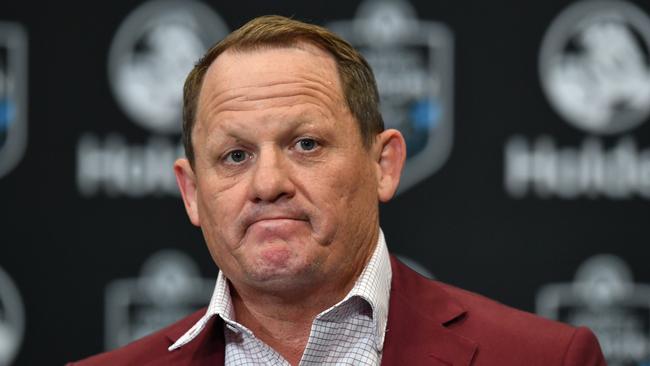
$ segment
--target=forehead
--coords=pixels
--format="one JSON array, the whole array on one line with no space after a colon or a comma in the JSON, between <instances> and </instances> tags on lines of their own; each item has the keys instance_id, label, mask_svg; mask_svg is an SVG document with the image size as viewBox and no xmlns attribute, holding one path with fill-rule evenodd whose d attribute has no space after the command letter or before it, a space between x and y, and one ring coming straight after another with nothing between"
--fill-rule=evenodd
<instances>
[{"instance_id":1,"label":"forehead","mask_svg":"<svg viewBox=\"0 0 650 366\"><path fill-rule=\"evenodd\" d=\"M271 121L282 124L282 120L298 118L297 115L310 116L319 116L341 127L354 123L343 95L336 62L328 52L314 45L307 43L300 43L290 47L266 47L242 51L236 50L228 50L219 56L207 70L200 93L197 108L197 123L194 134L211 135L214 129L231 128L259 128L253 121L262 122L265 126Z\"/></svg>"},{"instance_id":2,"label":"forehead","mask_svg":"<svg viewBox=\"0 0 650 366\"><path fill-rule=\"evenodd\" d=\"M216 58L206 72L199 100L199 105L204 96L214 98L217 94L225 99L236 94L258 91L272 92L273 87L309 86L319 91L326 93L328 97L343 100L342 90L336 62L331 54L317 46L303 41L291 46L267 46L246 50L227 50Z\"/></svg>"}]
</instances>

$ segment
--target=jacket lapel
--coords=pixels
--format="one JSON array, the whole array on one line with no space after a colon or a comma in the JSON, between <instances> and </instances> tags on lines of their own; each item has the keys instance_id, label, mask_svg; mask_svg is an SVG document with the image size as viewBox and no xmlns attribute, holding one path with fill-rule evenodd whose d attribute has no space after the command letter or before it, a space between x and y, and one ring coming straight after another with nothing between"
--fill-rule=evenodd
<instances>
[{"instance_id":1,"label":"jacket lapel","mask_svg":"<svg viewBox=\"0 0 650 366\"><path fill-rule=\"evenodd\" d=\"M455 322L460 321L467 311L435 283L419 275L391 256L392 280L388 320L382 358L382 365L443 365L470 366L478 345L473 341L455 333L448 326Z\"/></svg>"}]
</instances>

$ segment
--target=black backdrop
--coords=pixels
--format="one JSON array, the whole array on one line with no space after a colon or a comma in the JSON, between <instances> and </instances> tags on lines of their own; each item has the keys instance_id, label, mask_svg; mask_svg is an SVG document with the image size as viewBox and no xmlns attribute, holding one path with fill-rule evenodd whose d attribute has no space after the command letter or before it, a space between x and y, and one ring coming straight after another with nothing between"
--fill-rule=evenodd
<instances>
[{"instance_id":1,"label":"black backdrop","mask_svg":"<svg viewBox=\"0 0 650 366\"><path fill-rule=\"evenodd\" d=\"M381 208L382 225L391 251L416 262L440 280L481 293L517 308L573 322L582 322L597 328L611 364L642 364L650 359L650 299L643 283L650 283L649 198L638 192L650 192L650 122L646 110L650 105L644 98L636 107L636 125L616 131L582 128L558 111L545 92L540 71L542 43L554 20L573 3L569 1L522 2L438 1L409 1L418 21L446 26L448 47L435 51L452 63L447 68L441 58L419 66L441 78L444 91L430 94L442 107L442 122L454 131L446 136L449 152L430 159L442 159L439 169L432 169ZM14 124L27 125L27 148L17 164L0 178L0 269L16 288L20 296L0 285L0 324L6 323L9 336L0 337L0 366L4 340L5 357L11 365L59 364L99 352L141 332L136 330L115 340L108 329L161 325L187 309L208 303L211 283L204 287L198 278L213 279L217 274L199 231L188 222L180 199L167 189L129 190L129 184L95 184L81 172L81 165L93 166L92 149L84 150L82 141L90 141L89 146L112 146L107 141L116 138L115 157L125 150L127 166L156 141L175 147L179 134L145 127L135 122L115 96L109 72L109 49L126 17L142 4L138 1L68 2L3 1L0 5L0 21L21 27L26 32L26 81L16 76L14 83L27 85L26 101L15 93ZM616 198L595 186L564 197L549 183L530 184L525 192L506 186L513 168L506 148L513 140L526 141L530 152L544 137L570 157L590 140L610 152L625 141L634 141L632 167L605 169L605 175L620 176L635 173L638 191ZM256 15L275 13L323 24L354 19L360 2L251 1L221 2L204 0L231 31ZM622 20L641 55L641 65L649 71L648 50L650 36L641 25L650 11L650 3L639 0L626 3L592 2L622 9ZM148 297L128 286L172 262L177 265L158 286L163 290ZM572 284L579 267L591 258L591 279L601 278L592 288ZM174 303L173 282L194 284L198 292ZM599 324L597 318L626 317L628 326ZM18 75L22 65L5 62L4 73ZM522 170L544 175L530 158ZM19 308L24 309L24 334L20 333ZM13 135L9 128L1 140L6 146ZM574 173L582 168L567 163L566 171ZM200 274L182 277L195 265ZM641 14L640 23L626 20L634 14ZM21 53L3 44L5 54ZM25 102L27 115L20 115L20 104ZM5 88L9 99L16 85ZM418 52L427 52L427 43ZM623 335L613 342L613 334Z\"/></svg>"}]
</instances>

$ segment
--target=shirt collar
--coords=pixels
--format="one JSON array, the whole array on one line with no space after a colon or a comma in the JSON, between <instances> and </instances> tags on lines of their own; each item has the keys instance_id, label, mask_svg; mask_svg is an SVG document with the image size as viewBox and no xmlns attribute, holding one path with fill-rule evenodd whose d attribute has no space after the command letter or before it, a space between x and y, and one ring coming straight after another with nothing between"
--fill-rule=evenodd
<instances>
[{"instance_id":1,"label":"shirt collar","mask_svg":"<svg viewBox=\"0 0 650 366\"><path fill-rule=\"evenodd\" d=\"M360 297L370 304L372 310L376 345L378 352L383 349L387 319L392 274L387 246L382 230L380 228L377 245L370 259L352 288L343 300L319 314L317 318L323 316L339 307L354 297ZM191 341L203 330L210 319L216 315L220 316L231 330L242 331L250 334L249 330L234 320L234 312L228 282L223 272L219 271L214 291L209 305L205 315L174 343L167 349L170 351L180 348Z\"/></svg>"}]
</instances>

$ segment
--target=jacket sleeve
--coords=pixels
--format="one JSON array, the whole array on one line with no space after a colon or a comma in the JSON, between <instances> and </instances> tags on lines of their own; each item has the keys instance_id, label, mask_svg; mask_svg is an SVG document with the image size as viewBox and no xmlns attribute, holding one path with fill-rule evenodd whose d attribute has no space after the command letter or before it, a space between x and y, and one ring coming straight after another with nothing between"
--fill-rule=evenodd
<instances>
[{"instance_id":1,"label":"jacket sleeve","mask_svg":"<svg viewBox=\"0 0 650 366\"><path fill-rule=\"evenodd\" d=\"M578 327L575 332L564 356L563 366L606 366L606 362L599 345L598 341L593 333L587 327Z\"/></svg>"}]
</instances>

